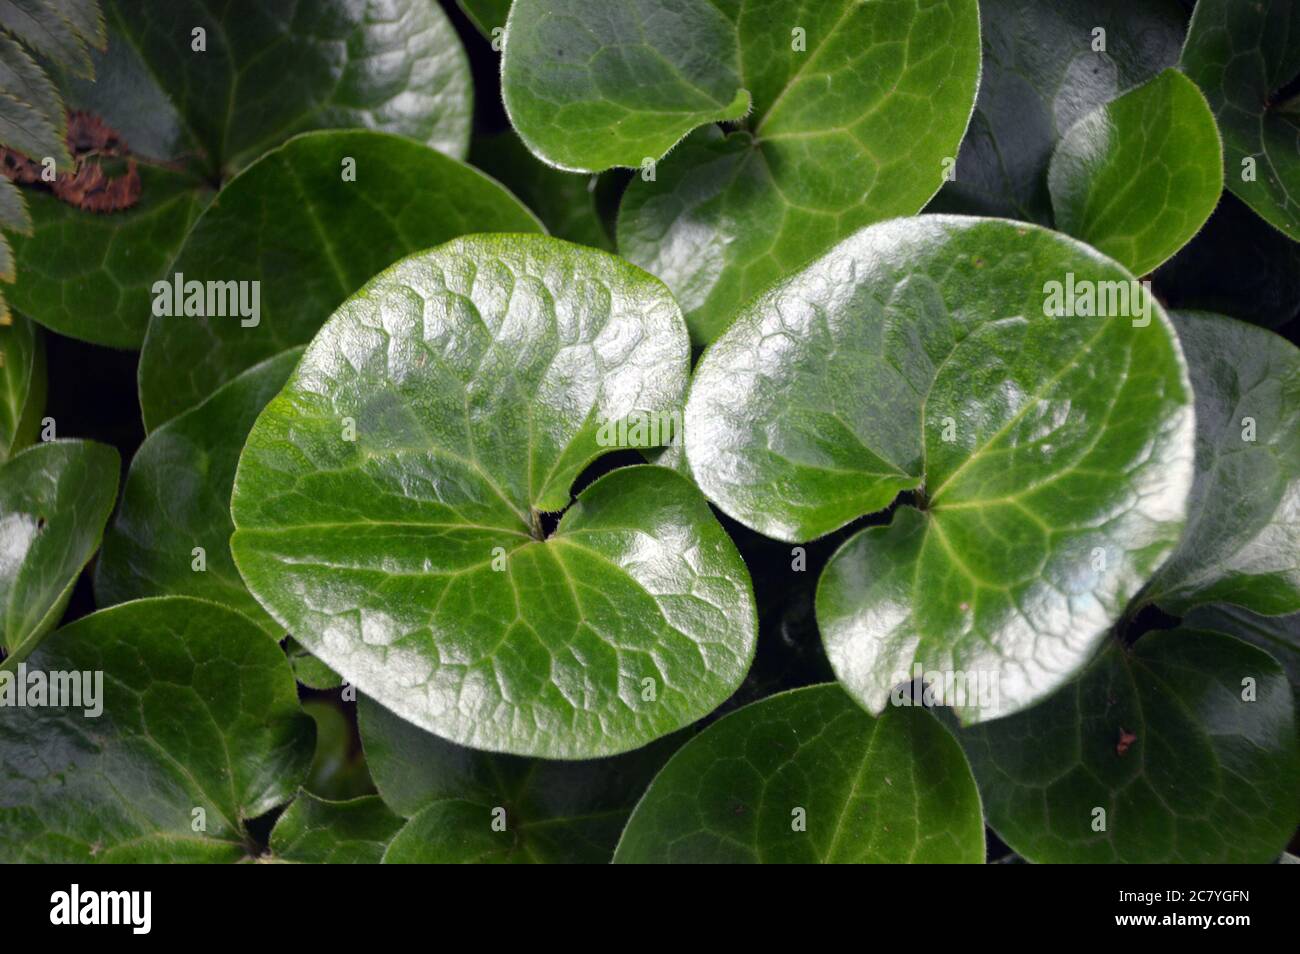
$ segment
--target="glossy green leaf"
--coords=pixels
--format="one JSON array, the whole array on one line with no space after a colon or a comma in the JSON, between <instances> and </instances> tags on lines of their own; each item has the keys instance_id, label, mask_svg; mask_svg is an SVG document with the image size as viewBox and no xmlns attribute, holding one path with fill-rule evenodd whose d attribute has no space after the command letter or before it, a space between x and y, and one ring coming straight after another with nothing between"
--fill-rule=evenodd
<instances>
[{"instance_id":1,"label":"glossy green leaf","mask_svg":"<svg viewBox=\"0 0 1300 954\"><path fill-rule=\"evenodd\" d=\"M274 860L318 864L374 864L380 861L389 842L403 824L403 820L390 811L377 796L369 796L341 801L323 800L303 791L278 820L272 832L269 846Z\"/></svg>"},{"instance_id":2,"label":"glossy green leaf","mask_svg":"<svg viewBox=\"0 0 1300 954\"><path fill-rule=\"evenodd\" d=\"M983 63L978 100L955 166L955 177L945 185L930 210L1008 217L1050 226L1052 207L1048 186L1049 162L1059 140L1079 119L1177 63L1184 34L1185 13L1179 0L1051 0L980 0Z\"/></svg>"},{"instance_id":3,"label":"glossy green leaf","mask_svg":"<svg viewBox=\"0 0 1300 954\"><path fill-rule=\"evenodd\" d=\"M477 29L488 39L494 39L493 31L499 29L504 31L511 5L511 0L457 0L458 4Z\"/></svg>"},{"instance_id":4,"label":"glossy green leaf","mask_svg":"<svg viewBox=\"0 0 1300 954\"><path fill-rule=\"evenodd\" d=\"M1300 693L1300 613L1268 617L1259 615L1243 608L1229 604L1211 604L1196 607L1181 621L1185 627L1228 634L1253 644L1271 655L1285 669L1294 693Z\"/></svg>"},{"instance_id":5,"label":"glossy green leaf","mask_svg":"<svg viewBox=\"0 0 1300 954\"><path fill-rule=\"evenodd\" d=\"M1147 634L1131 651L1113 643L1076 681L1033 710L957 733L978 779L989 823L1012 850L1034 862L1159 863L1268 862L1284 849L1300 818L1300 766L1292 692L1279 665L1264 652L1225 635L1189 630L1172 630Z\"/></svg>"},{"instance_id":6,"label":"glossy green leaf","mask_svg":"<svg viewBox=\"0 0 1300 954\"><path fill-rule=\"evenodd\" d=\"M116 497L120 460L114 448L88 441L59 441L35 445L0 466L0 610L3 622L0 643L6 654L3 668L13 669L57 623L78 575L96 551Z\"/></svg>"},{"instance_id":7,"label":"glossy green leaf","mask_svg":"<svg viewBox=\"0 0 1300 954\"><path fill-rule=\"evenodd\" d=\"M1056 227L1094 246L1138 275L1145 275L1172 256L1197 233L1212 214L1222 190L1222 148L1214 117L1196 85L1172 68L1140 87L1087 114L1065 133L1052 156L1048 178Z\"/></svg>"},{"instance_id":8,"label":"glossy green leaf","mask_svg":"<svg viewBox=\"0 0 1300 954\"><path fill-rule=\"evenodd\" d=\"M1143 597L1180 616L1198 604L1221 602L1237 604L1268 616L1300 611L1300 349L1265 329L1208 313L1183 312L1173 315L1196 394L1196 475L1189 507L1189 523L1177 550L1151 583Z\"/></svg>"},{"instance_id":9,"label":"glossy green leaf","mask_svg":"<svg viewBox=\"0 0 1300 954\"><path fill-rule=\"evenodd\" d=\"M657 165L652 180L637 175L625 193L618 220L618 247L624 256L664 280L680 301L696 344L711 342L725 329L742 304L864 225L919 211L941 185L948 160L955 156L969 119L979 73L978 11L972 0L790 3L749 0L725 4L744 67L739 81L753 96L753 109L740 126L727 132L712 126L697 131ZM668 42L684 49L703 43L702 39L668 33ZM608 134L574 138L580 143L608 141ZM511 33L507 43L506 80L509 76ZM645 85L631 87L644 96ZM634 7L669 5L630 3Z\"/></svg>"},{"instance_id":10,"label":"glossy green leaf","mask_svg":"<svg viewBox=\"0 0 1300 954\"><path fill-rule=\"evenodd\" d=\"M598 177L567 173L546 165L533 156L513 132L508 131L491 135L474 137L468 161L499 181L538 215L550 235L581 244L613 251L613 242L604 225L597 204Z\"/></svg>"},{"instance_id":11,"label":"glossy green leaf","mask_svg":"<svg viewBox=\"0 0 1300 954\"><path fill-rule=\"evenodd\" d=\"M0 708L0 860L7 862L161 862L238 861L253 851L244 823L291 799L308 767L312 744L312 721L301 712L289 667L275 642L239 613L200 600L174 597L138 601L94 613L56 632L27 662L27 682L36 674L81 673L80 706Z\"/></svg>"},{"instance_id":12,"label":"glossy green leaf","mask_svg":"<svg viewBox=\"0 0 1300 954\"><path fill-rule=\"evenodd\" d=\"M24 189L31 198L35 235L15 242L19 279L12 296L15 306L37 321L64 334L113 347L139 348L151 317L151 284L164 275L194 221L220 186L266 151L308 130L355 127L400 135L462 158L468 150L472 96L469 68L453 28L437 4L428 0L384 0L363 4L342 0L295 4L255 4L247 9L229 0L181 0L153 4L114 0L106 4L110 30L107 52L95 55L96 82L64 81L69 105L93 113L119 133L140 170L141 194L132 208L108 214L79 210L38 189ZM410 250L396 247L382 265ZM273 353L306 339L286 339ZM220 275L221 280L243 280L243 275ZM311 230L300 211L299 228Z\"/></svg>"},{"instance_id":13,"label":"glossy green leaf","mask_svg":"<svg viewBox=\"0 0 1300 954\"><path fill-rule=\"evenodd\" d=\"M1190 390L1173 330L1161 309L1122 268L1080 243L1034 226L959 217L926 216L869 227L751 303L697 367L684 421L691 472L711 502L762 534L793 542L813 539L889 505L901 491L914 491L913 506L900 506L889 525L871 527L850 538L831 560L818 584L817 619L837 678L872 712L881 712L894 685L911 678L913 667L987 674L999 692L959 707L965 719L993 718L1040 700L1085 664L1135 592L1171 551L1182 528L1192 475L1193 433ZM1091 289L1098 316L1053 314L1065 298L1080 312Z\"/></svg>"},{"instance_id":14,"label":"glossy green leaf","mask_svg":"<svg viewBox=\"0 0 1300 954\"><path fill-rule=\"evenodd\" d=\"M47 381L44 343L41 333L32 322L20 315L11 315L9 323L0 322L0 464L34 441L45 404Z\"/></svg>"},{"instance_id":15,"label":"glossy green leaf","mask_svg":"<svg viewBox=\"0 0 1300 954\"><path fill-rule=\"evenodd\" d=\"M838 686L831 684L795 690L764 699L724 717L681 748L656 777L629 821L614 858L620 863L981 863L984 859L984 838L979 795L964 756L949 732L922 707L893 708L875 718L862 711Z\"/></svg>"},{"instance_id":16,"label":"glossy green leaf","mask_svg":"<svg viewBox=\"0 0 1300 954\"><path fill-rule=\"evenodd\" d=\"M147 596L186 595L207 599L237 609L278 636L281 630L247 591L230 555L229 539L234 529L230 514L230 497L238 460L249 431L265 404L280 391L302 353L296 348L253 367L227 383L200 404L150 433L133 458L125 483L121 506L108 530L96 569L95 588L97 604L106 606Z\"/></svg>"},{"instance_id":17,"label":"glossy green leaf","mask_svg":"<svg viewBox=\"0 0 1300 954\"><path fill-rule=\"evenodd\" d=\"M233 181L195 225L171 268L167 282L174 291L176 273L186 282L258 282L258 307L226 308L227 316L197 317L177 313L174 292L169 316L153 313L141 358L140 393L146 427L151 430L200 401L244 370L288 348L308 343L330 313L372 276L402 256L472 231L540 232L538 220L502 187L472 168L424 146L394 136L365 131L329 131L302 135L269 153Z\"/></svg>"},{"instance_id":18,"label":"glossy green leaf","mask_svg":"<svg viewBox=\"0 0 1300 954\"><path fill-rule=\"evenodd\" d=\"M325 664L315 657L292 637L287 637L285 644L285 650L297 680L309 688L319 690L339 689L343 684L342 678Z\"/></svg>"},{"instance_id":19,"label":"glossy green leaf","mask_svg":"<svg viewBox=\"0 0 1300 954\"><path fill-rule=\"evenodd\" d=\"M596 757L635 748L706 715L740 683L754 651L754 606L746 568L696 488L674 472L651 466L618 469L589 486L570 508L570 487L584 467L645 422L672 424L685 389L689 343L679 309L661 283L611 255L541 236L469 236L404 260L371 281L324 325L281 394L269 404L250 434L234 484L232 553L249 589L277 621L349 683L420 726L461 744L519 754L566 758ZM569 507L551 535L545 538L539 514Z\"/></svg>"},{"instance_id":20,"label":"glossy green leaf","mask_svg":"<svg viewBox=\"0 0 1300 954\"><path fill-rule=\"evenodd\" d=\"M516 863L608 863L630 812L656 772L678 746L680 737L672 736L635 751L608 758L585 761L550 761L476 751L455 745L413 726L363 695L358 701L358 718L365 753L381 797L396 813L410 819L389 850L387 862L462 863L476 861Z\"/></svg>"},{"instance_id":21,"label":"glossy green leaf","mask_svg":"<svg viewBox=\"0 0 1300 954\"><path fill-rule=\"evenodd\" d=\"M1194 10L1180 67L1201 87L1216 116L1224 138L1226 186L1261 216L1293 239L1300 241L1300 98L1293 87L1300 74L1300 3L1295 0L1263 0L1254 3L1235 0L1200 0Z\"/></svg>"}]
</instances>

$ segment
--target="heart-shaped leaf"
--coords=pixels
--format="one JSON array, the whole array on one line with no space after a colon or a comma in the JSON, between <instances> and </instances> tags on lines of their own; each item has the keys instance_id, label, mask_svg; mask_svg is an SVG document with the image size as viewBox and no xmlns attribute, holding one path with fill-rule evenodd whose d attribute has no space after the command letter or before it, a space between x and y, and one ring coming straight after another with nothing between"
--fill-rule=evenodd
<instances>
[{"instance_id":1,"label":"heart-shaped leaf","mask_svg":"<svg viewBox=\"0 0 1300 954\"><path fill-rule=\"evenodd\" d=\"M421 727L461 744L528 755L581 759L633 749L704 716L738 686L752 658L755 626L752 592L744 564L695 486L668 469L645 466L615 470L587 488L546 538L539 514L567 508L574 478L601 453L625 441L659 444L672 429L686 381L689 342L679 310L662 283L613 256L544 236L469 236L404 260L371 281L324 325L287 384L257 420L241 458L232 502L234 558L250 590L277 621L350 683Z\"/></svg>"},{"instance_id":2,"label":"heart-shaped leaf","mask_svg":"<svg viewBox=\"0 0 1300 954\"><path fill-rule=\"evenodd\" d=\"M1158 863L1260 863L1273 860L1284 849L1300 818L1300 764L1291 690L1279 664L1265 653L1227 635L1177 629L1148 634L1130 651L1114 643L1074 682L1031 711L957 733L970 758L990 825L1014 851L1033 862Z\"/></svg>"},{"instance_id":3,"label":"heart-shaped leaf","mask_svg":"<svg viewBox=\"0 0 1300 954\"><path fill-rule=\"evenodd\" d=\"M172 597L137 601L94 613L58 631L32 656L9 690L28 693L26 707L0 708L0 860L51 862L160 862L237 861L247 856L252 846L243 824L291 798L308 767L312 746L312 721L301 712L289 666L275 642L239 613L204 601ZM48 687L42 707L32 701L37 682ZM62 687L59 707L52 706L55 685Z\"/></svg>"},{"instance_id":4,"label":"heart-shaped leaf","mask_svg":"<svg viewBox=\"0 0 1300 954\"><path fill-rule=\"evenodd\" d=\"M426 0L386 0L365 4L336 0L304 4L255 4L246 9L225 0L178 0L166 3L106 2L110 32L107 52L94 56L97 81L63 82L69 105L83 114L86 129L112 136L72 159L77 170L97 163L108 177L126 186L134 163L140 187L109 214L92 212L31 188L34 235L15 241L19 277L11 297L17 309L62 334L117 347L139 348L149 321L152 283L160 278L217 185L224 183L262 154L296 134L313 129L357 127L402 135L462 158L468 150L472 96L469 68L454 30L437 4ZM75 170L60 158L58 172L69 178Z\"/></svg>"},{"instance_id":5,"label":"heart-shaped leaf","mask_svg":"<svg viewBox=\"0 0 1300 954\"><path fill-rule=\"evenodd\" d=\"M503 188L471 167L406 139L367 131L327 131L300 136L271 152L230 183L194 227L170 269L164 315L157 298L141 358L140 393L146 427L151 430L200 401L242 371L290 347L307 343L332 311L376 273L407 253L439 244L470 231L540 232L538 220ZM241 310L229 303L221 314L194 317L187 304L189 291L176 292L176 275L182 275L185 289L237 280L249 289ZM257 284L256 310L253 306L251 282Z\"/></svg>"},{"instance_id":6,"label":"heart-shaped leaf","mask_svg":"<svg viewBox=\"0 0 1300 954\"><path fill-rule=\"evenodd\" d=\"M550 235L581 244L613 251L613 242L602 220L597 203L597 177L567 173L544 164L533 155L513 132L507 131L491 135L475 137L472 143L469 161L499 181L538 215Z\"/></svg>"},{"instance_id":7,"label":"heart-shaped leaf","mask_svg":"<svg viewBox=\"0 0 1300 954\"><path fill-rule=\"evenodd\" d=\"M391 812L377 796L368 796L342 801L327 801L303 791L278 820L272 832L269 847L275 859L281 861L318 864L374 864L380 861L388 844L403 824L403 820Z\"/></svg>"},{"instance_id":8,"label":"heart-shaped leaf","mask_svg":"<svg viewBox=\"0 0 1300 954\"><path fill-rule=\"evenodd\" d=\"M455 745L413 726L363 695L358 701L358 720L365 753L382 799L396 812L409 820L393 843L385 860L392 862L462 863L473 861L516 863L608 863L630 812L656 772L680 744L676 735L624 755L589 761L548 761L476 751Z\"/></svg>"},{"instance_id":9,"label":"heart-shaped leaf","mask_svg":"<svg viewBox=\"0 0 1300 954\"><path fill-rule=\"evenodd\" d=\"M11 315L8 322L0 321L0 464L35 440L46 397L46 368L43 338L32 322L20 315Z\"/></svg>"},{"instance_id":10,"label":"heart-shaped leaf","mask_svg":"<svg viewBox=\"0 0 1300 954\"><path fill-rule=\"evenodd\" d=\"M1195 605L1216 602L1234 603L1269 616L1300 611L1300 349L1267 330L1209 313L1181 312L1173 315L1196 394L1196 472L1189 509L1189 523L1177 550L1151 582L1143 598L1181 616Z\"/></svg>"},{"instance_id":11,"label":"heart-shaped leaf","mask_svg":"<svg viewBox=\"0 0 1300 954\"><path fill-rule=\"evenodd\" d=\"M1145 275L1172 256L1198 232L1214 210L1222 190L1222 148L1214 118L1196 84L1172 69L1086 115L1065 133L1052 156L1048 179L1056 227L1085 241L1139 275Z\"/></svg>"},{"instance_id":12,"label":"heart-shaped leaf","mask_svg":"<svg viewBox=\"0 0 1300 954\"><path fill-rule=\"evenodd\" d=\"M1087 114L1177 64L1184 34L1185 14L1178 0L1051 0L980 0L983 61L978 100L955 167L955 175L932 204L931 210L1009 217L1046 225L1052 224L1052 204L1048 187L1049 162L1062 135Z\"/></svg>"},{"instance_id":13,"label":"heart-shaped leaf","mask_svg":"<svg viewBox=\"0 0 1300 954\"><path fill-rule=\"evenodd\" d=\"M892 708L876 718L862 711L837 685L827 684L787 692L753 703L719 720L683 746L660 772L636 808L618 845L616 863L981 863L984 859L984 837L979 796L970 769L952 735L924 708Z\"/></svg>"},{"instance_id":14,"label":"heart-shaped leaf","mask_svg":"<svg viewBox=\"0 0 1300 954\"><path fill-rule=\"evenodd\" d=\"M793 542L813 539L888 505L901 490L916 491L915 505L899 507L889 525L869 528L850 538L831 560L818 584L817 619L837 678L872 712L882 711L895 684L911 678L913 667L990 676L999 691L958 708L966 719L990 718L1033 704L1085 664L1126 603L1169 553L1181 532L1193 467L1191 394L1172 328L1160 308L1126 271L1086 246L1033 225L945 216L926 216L869 227L751 303L698 366L685 415L687 456L698 485L721 510L762 533Z\"/></svg>"},{"instance_id":15,"label":"heart-shaped leaf","mask_svg":"<svg viewBox=\"0 0 1300 954\"><path fill-rule=\"evenodd\" d=\"M621 254L664 280L677 296L697 344L714 340L744 301L865 224L918 211L939 187L969 120L979 73L978 9L973 0L855 2L683 4L654 0L567 0L563 3L519 0L512 10L503 66L503 93L514 124L534 152L566 168L600 169L613 165L643 166L625 194L617 227ZM740 126L726 133L711 126L696 133L656 166L648 165L691 129L714 119L741 120Z\"/></svg>"},{"instance_id":16,"label":"heart-shaped leaf","mask_svg":"<svg viewBox=\"0 0 1300 954\"><path fill-rule=\"evenodd\" d=\"M2 668L13 669L57 623L71 594L75 580L99 546L105 524L115 503L120 465L119 453L111 447L88 441L59 441L35 445L0 466L0 610L3 622L0 644L7 654Z\"/></svg>"},{"instance_id":17,"label":"heart-shaped leaf","mask_svg":"<svg viewBox=\"0 0 1300 954\"><path fill-rule=\"evenodd\" d=\"M253 367L227 383L194 408L167 422L148 436L132 460L118 511L106 534L95 577L96 603L106 606L147 596L186 595L207 599L237 609L278 636L282 631L247 591L230 555L229 540L234 528L230 515L230 497L239 456L252 425L266 403L280 391L302 353L296 348Z\"/></svg>"},{"instance_id":18,"label":"heart-shaped leaf","mask_svg":"<svg viewBox=\"0 0 1300 954\"><path fill-rule=\"evenodd\" d=\"M1226 186L1266 220L1293 239L1300 242L1300 95L1296 88L1300 73L1300 2L1290 0L1244 3L1234 0L1198 0L1191 20L1180 66L1202 89L1217 118L1224 137Z\"/></svg>"}]
</instances>

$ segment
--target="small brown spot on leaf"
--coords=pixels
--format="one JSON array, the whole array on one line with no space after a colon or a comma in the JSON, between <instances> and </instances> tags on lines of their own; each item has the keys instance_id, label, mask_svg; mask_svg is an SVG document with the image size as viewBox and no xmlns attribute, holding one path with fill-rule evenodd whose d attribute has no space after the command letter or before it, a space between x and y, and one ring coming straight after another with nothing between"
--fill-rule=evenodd
<instances>
[{"instance_id":1,"label":"small brown spot on leaf","mask_svg":"<svg viewBox=\"0 0 1300 954\"><path fill-rule=\"evenodd\" d=\"M1121 756L1125 754L1130 747L1137 739L1137 735L1126 730L1121 727L1118 741L1116 745L1116 753Z\"/></svg>"}]
</instances>

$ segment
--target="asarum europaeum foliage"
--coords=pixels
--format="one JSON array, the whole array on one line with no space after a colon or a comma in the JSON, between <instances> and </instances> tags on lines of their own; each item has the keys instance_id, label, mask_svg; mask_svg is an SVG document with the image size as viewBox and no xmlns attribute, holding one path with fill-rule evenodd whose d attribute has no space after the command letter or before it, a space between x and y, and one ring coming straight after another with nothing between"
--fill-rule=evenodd
<instances>
[{"instance_id":1,"label":"asarum europaeum foliage","mask_svg":"<svg viewBox=\"0 0 1300 954\"><path fill-rule=\"evenodd\" d=\"M0 862L1270 862L1287 858L1300 822L1300 350L1300 0L460 0L319 0L239 6L219 0L35 0L0 6L0 717Z\"/></svg>"}]
</instances>

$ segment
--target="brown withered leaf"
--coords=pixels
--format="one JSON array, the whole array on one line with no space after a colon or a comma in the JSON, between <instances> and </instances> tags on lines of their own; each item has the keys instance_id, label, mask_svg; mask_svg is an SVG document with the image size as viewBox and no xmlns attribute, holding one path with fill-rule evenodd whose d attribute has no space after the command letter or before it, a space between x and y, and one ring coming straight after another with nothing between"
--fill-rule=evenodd
<instances>
[{"instance_id":1,"label":"brown withered leaf","mask_svg":"<svg viewBox=\"0 0 1300 954\"><path fill-rule=\"evenodd\" d=\"M42 165L17 152L0 146L0 172L17 184L48 188L61 200L78 208L97 213L108 213L130 208L138 202L142 189L136 161L129 157L129 149L119 133L97 116L86 111L69 111L66 142L73 160L72 172L58 172L53 183L41 179ZM110 177L101 165L104 159L127 158L126 172Z\"/></svg>"}]
</instances>

